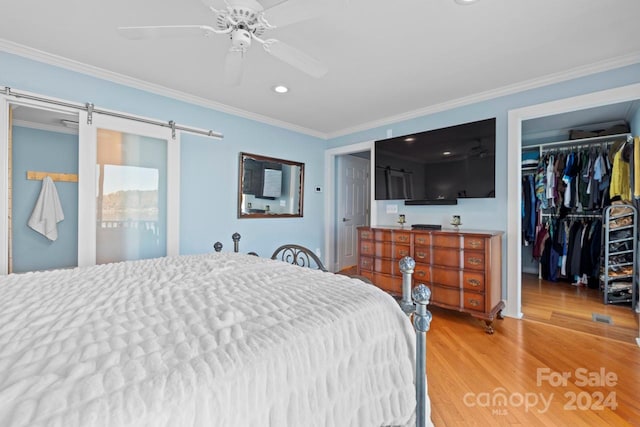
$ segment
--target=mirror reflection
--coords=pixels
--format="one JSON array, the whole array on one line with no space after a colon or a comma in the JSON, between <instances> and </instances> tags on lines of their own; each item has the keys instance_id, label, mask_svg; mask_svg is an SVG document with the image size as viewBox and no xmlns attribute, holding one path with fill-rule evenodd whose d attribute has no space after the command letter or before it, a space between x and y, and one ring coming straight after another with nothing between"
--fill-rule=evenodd
<instances>
[{"instance_id":1,"label":"mirror reflection","mask_svg":"<svg viewBox=\"0 0 640 427\"><path fill-rule=\"evenodd\" d=\"M240 153L239 177L238 218L303 217L303 197L304 163L297 162L246 153Z\"/></svg>"}]
</instances>

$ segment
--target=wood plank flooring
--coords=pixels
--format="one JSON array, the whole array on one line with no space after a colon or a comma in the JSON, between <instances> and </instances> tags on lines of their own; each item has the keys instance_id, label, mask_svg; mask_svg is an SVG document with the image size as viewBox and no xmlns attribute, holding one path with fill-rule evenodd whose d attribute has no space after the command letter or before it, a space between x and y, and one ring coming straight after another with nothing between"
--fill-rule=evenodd
<instances>
[{"instance_id":1,"label":"wood plank flooring","mask_svg":"<svg viewBox=\"0 0 640 427\"><path fill-rule=\"evenodd\" d=\"M551 282L538 279L536 275L522 274L522 310L524 318L593 334L629 343L635 343L635 339L638 335L638 316L627 304L604 304L602 294L599 290L573 286L567 282ZM612 325L593 321L593 313L597 315L607 316L611 319Z\"/></svg>"},{"instance_id":2,"label":"wood plank flooring","mask_svg":"<svg viewBox=\"0 0 640 427\"><path fill-rule=\"evenodd\" d=\"M427 340L427 371L429 392L432 408L432 420L437 427L448 426L640 426L640 349L637 345L568 329L537 321L508 318L494 322L496 332L492 335L485 334L481 322L465 314L432 307L433 321ZM608 384L583 384L584 377L602 377L611 376ZM545 378L556 379L565 372L570 375L565 384L555 383ZM499 396L506 396L506 405L500 404Z\"/></svg>"},{"instance_id":3,"label":"wood plank flooring","mask_svg":"<svg viewBox=\"0 0 640 427\"><path fill-rule=\"evenodd\" d=\"M465 314L430 306L433 317L431 328L427 335L427 372L432 421L436 427L467 426L591 426L640 426L640 348L635 342L638 332L637 316L626 306L604 305L597 290L573 287L569 284L540 283L535 276L523 279L523 319L506 318L494 321L495 333L488 336L484 331L484 323ZM611 316L614 325L599 324L590 320L593 312ZM564 383L555 383L563 374L570 375ZM500 397L507 398L503 405Z\"/></svg>"}]
</instances>

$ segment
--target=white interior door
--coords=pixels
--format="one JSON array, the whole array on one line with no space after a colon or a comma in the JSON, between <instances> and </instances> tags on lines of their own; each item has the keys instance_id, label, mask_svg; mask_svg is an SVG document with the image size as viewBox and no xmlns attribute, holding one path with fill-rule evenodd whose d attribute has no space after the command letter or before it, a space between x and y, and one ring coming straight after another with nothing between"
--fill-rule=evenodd
<instances>
[{"instance_id":1,"label":"white interior door","mask_svg":"<svg viewBox=\"0 0 640 427\"><path fill-rule=\"evenodd\" d=\"M180 157L179 134L172 140L170 129L135 121L94 113L91 125L87 124L86 112L80 116L79 182L79 204L81 211L79 221L79 266L128 260L179 255L179 167Z\"/></svg>"},{"instance_id":2,"label":"white interior door","mask_svg":"<svg viewBox=\"0 0 640 427\"><path fill-rule=\"evenodd\" d=\"M343 269L357 264L357 226L368 225L370 200L369 160L351 155L342 155L337 158L337 209L336 213L337 235L337 254L338 268Z\"/></svg>"}]
</instances>

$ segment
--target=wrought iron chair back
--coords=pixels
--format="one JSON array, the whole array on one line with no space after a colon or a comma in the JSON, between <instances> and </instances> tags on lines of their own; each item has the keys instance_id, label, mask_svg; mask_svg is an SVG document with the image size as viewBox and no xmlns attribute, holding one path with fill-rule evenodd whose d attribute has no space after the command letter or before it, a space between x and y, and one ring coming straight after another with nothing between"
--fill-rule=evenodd
<instances>
[{"instance_id":1,"label":"wrought iron chair back","mask_svg":"<svg viewBox=\"0 0 640 427\"><path fill-rule=\"evenodd\" d=\"M322 262L316 254L306 247L294 244L287 244L279 247L275 250L271 257L272 260L280 260L285 262L303 267L314 268L327 272L328 271L324 266Z\"/></svg>"}]
</instances>

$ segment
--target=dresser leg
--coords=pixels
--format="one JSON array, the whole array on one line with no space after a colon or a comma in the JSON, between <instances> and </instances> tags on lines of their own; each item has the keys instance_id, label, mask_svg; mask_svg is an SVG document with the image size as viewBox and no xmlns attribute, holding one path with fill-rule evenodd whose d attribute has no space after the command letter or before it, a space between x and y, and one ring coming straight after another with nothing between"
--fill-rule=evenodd
<instances>
[{"instance_id":1,"label":"dresser leg","mask_svg":"<svg viewBox=\"0 0 640 427\"><path fill-rule=\"evenodd\" d=\"M499 312L498 310L497 317L498 319L502 320L506 317L503 314L502 310L500 310Z\"/></svg>"},{"instance_id":2,"label":"dresser leg","mask_svg":"<svg viewBox=\"0 0 640 427\"><path fill-rule=\"evenodd\" d=\"M492 325L494 321L490 320L485 320L486 327L485 328L485 332L488 334L492 334L494 333L494 329Z\"/></svg>"}]
</instances>

